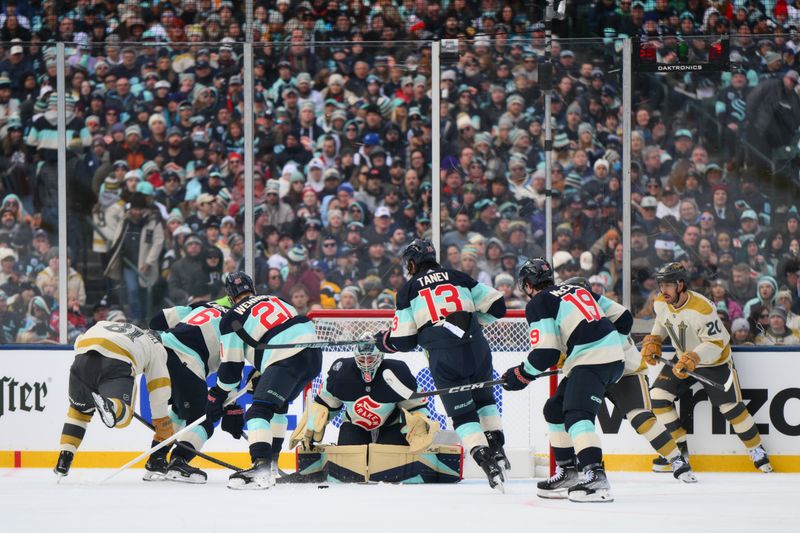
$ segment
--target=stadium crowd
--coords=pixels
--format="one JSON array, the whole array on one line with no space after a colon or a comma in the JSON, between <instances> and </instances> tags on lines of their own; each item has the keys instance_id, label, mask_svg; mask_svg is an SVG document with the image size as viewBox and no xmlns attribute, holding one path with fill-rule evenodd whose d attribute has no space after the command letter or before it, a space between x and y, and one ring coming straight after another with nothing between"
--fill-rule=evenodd
<instances>
[{"instance_id":1,"label":"stadium crowd","mask_svg":"<svg viewBox=\"0 0 800 533\"><path fill-rule=\"evenodd\" d=\"M509 308L525 306L516 285L517 268L526 258L545 255L544 99L536 69L544 54L544 25L530 3L492 0L306 0L254 0L254 109L245 109L242 43L246 34L243 1L191 0L125 2L106 0L3 0L0 29L0 343L56 341L58 318L56 41L66 42L69 300L69 341L95 321L107 317L145 322L154 309L220 296L222 273L242 268L244 251L244 123L254 122L255 280L263 289L283 296L303 313L315 308L393 308L395 292L404 281L398 255L410 240L442 231L441 261L505 292ZM793 3L602 0L570 3L567 20L554 25L553 164L553 265L560 280L583 274L597 291L622 300L622 147L621 38L635 36L686 39L700 57L715 36L730 34L732 70L721 74L635 74L632 117L632 305L638 318L651 318L657 265L680 260L691 273L691 287L711 296L737 344L800 344L800 217L798 205L800 0ZM431 39L460 38L458 60L442 65L442 108L431 110ZM442 179L442 204L431 206L432 179ZM441 143L442 168L430 168L432 142ZM431 209L440 209L442 228L431 228ZM440 120L441 138L432 139L431 120Z\"/></svg>"}]
</instances>

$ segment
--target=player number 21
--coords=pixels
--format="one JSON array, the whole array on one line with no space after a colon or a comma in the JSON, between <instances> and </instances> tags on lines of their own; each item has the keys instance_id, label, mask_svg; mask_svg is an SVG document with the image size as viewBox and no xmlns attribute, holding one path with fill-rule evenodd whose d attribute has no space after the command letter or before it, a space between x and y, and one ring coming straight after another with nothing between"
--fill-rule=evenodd
<instances>
[{"instance_id":1,"label":"player number 21","mask_svg":"<svg viewBox=\"0 0 800 533\"><path fill-rule=\"evenodd\" d=\"M580 288L573 294L568 294L563 297L564 300L571 303L581 312L585 319L589 322L595 321L601 319L601 314L594 298L587 289Z\"/></svg>"},{"instance_id":2,"label":"player number 21","mask_svg":"<svg viewBox=\"0 0 800 533\"><path fill-rule=\"evenodd\" d=\"M436 322L454 312L464 310L460 300L457 288L451 284L443 284L432 289L428 288L419 291L419 295L425 300L432 322ZM439 297L444 296L445 306L437 308L434 296Z\"/></svg>"},{"instance_id":3,"label":"player number 21","mask_svg":"<svg viewBox=\"0 0 800 533\"><path fill-rule=\"evenodd\" d=\"M289 309L277 298L270 298L260 302L254 306L251 312L252 316L259 318L261 323L265 328L270 329L287 321L292 315Z\"/></svg>"}]
</instances>

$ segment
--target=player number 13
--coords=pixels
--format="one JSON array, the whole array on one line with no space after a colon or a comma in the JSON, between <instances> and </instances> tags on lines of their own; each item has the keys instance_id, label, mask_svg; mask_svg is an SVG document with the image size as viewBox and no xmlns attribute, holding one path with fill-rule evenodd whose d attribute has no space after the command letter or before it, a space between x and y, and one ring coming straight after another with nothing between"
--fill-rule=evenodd
<instances>
[{"instance_id":1,"label":"player number 13","mask_svg":"<svg viewBox=\"0 0 800 533\"><path fill-rule=\"evenodd\" d=\"M419 291L419 295L425 300L432 322L436 322L454 312L463 310L462 302L460 300L457 288L451 284L441 284L432 289L428 288ZM437 308L434 297L444 297L445 306Z\"/></svg>"}]
</instances>

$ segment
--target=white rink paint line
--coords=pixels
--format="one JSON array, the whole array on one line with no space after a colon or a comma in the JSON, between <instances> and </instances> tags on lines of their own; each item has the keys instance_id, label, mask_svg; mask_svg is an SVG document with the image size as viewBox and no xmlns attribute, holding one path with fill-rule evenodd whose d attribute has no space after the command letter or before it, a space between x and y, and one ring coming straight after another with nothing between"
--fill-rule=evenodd
<instances>
[{"instance_id":1,"label":"white rink paint line","mask_svg":"<svg viewBox=\"0 0 800 533\"><path fill-rule=\"evenodd\" d=\"M610 479L616 502L603 504L578 504L537 498L533 481L513 481L507 484L505 496L491 491L483 481L471 480L455 485L402 486L388 485L334 485L322 490L313 485L282 485L267 491L231 491L226 488L227 473L211 469L207 486L163 482L147 483L140 481L142 470L127 471L103 486L92 485L111 471L99 469L76 469L58 485L53 473L45 469L0 470L0 531L11 532L138 533L228 531L240 529L273 533L278 531L364 533L512 533L516 532L557 533L579 532L596 533L680 533L797 532L800 525L800 474L699 473L700 483L685 486L666 474L610 472Z\"/></svg>"}]
</instances>

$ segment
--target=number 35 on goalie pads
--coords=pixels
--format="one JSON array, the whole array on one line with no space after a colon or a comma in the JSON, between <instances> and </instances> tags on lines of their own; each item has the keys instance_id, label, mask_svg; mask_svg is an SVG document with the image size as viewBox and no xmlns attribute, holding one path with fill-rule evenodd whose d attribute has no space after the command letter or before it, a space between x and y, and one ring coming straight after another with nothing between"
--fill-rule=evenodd
<instances>
[{"instance_id":1,"label":"number 35 on goalie pads","mask_svg":"<svg viewBox=\"0 0 800 533\"><path fill-rule=\"evenodd\" d=\"M302 475L309 475L321 472L327 472L328 477L340 482L387 482L412 484L423 483L456 483L462 479L463 465L463 448L459 445L447 445L435 444L420 452L412 453L409 446L373 444L348 446L318 445L311 450L306 451L299 447L296 451L297 472Z\"/></svg>"}]
</instances>

